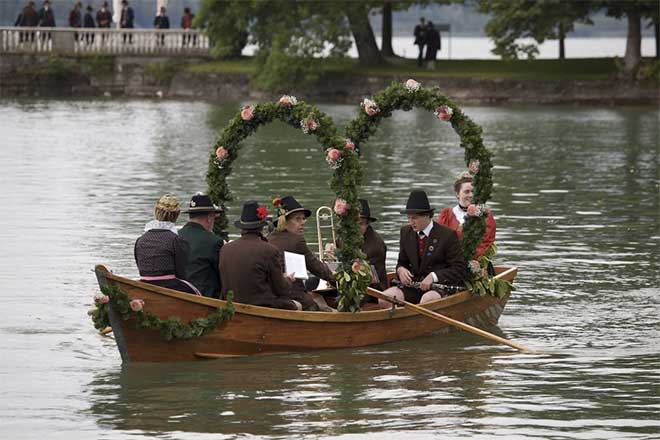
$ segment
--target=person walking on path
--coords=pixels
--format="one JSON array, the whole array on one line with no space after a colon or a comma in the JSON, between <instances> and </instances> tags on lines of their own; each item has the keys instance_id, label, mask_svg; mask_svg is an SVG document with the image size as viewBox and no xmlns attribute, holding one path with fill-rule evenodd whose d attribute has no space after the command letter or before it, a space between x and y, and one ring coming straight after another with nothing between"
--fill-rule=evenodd
<instances>
[{"instance_id":1,"label":"person walking on path","mask_svg":"<svg viewBox=\"0 0 660 440\"><path fill-rule=\"evenodd\" d=\"M435 61L437 56L437 52L441 49L441 39L440 34L437 29L435 29L433 22L429 21L427 27L426 33L425 35L427 48L426 52L426 56L427 66L430 70L434 70L435 66Z\"/></svg>"},{"instance_id":2,"label":"person walking on path","mask_svg":"<svg viewBox=\"0 0 660 440\"><path fill-rule=\"evenodd\" d=\"M420 17L420 23L415 26L414 31L414 35L415 39L414 41L414 45L418 45L419 51L417 61L418 66L422 67L423 61L424 47L426 43L425 34L426 30L425 21L425 17Z\"/></svg>"}]
</instances>

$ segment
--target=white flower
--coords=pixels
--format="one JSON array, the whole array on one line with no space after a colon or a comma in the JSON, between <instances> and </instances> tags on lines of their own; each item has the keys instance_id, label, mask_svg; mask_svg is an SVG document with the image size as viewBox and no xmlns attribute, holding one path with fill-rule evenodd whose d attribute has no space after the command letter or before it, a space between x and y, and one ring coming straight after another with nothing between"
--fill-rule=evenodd
<instances>
[{"instance_id":1,"label":"white flower","mask_svg":"<svg viewBox=\"0 0 660 440\"><path fill-rule=\"evenodd\" d=\"M414 92L418 90L421 86L421 84L413 79L408 79L405 83L405 85L406 89L410 92Z\"/></svg>"},{"instance_id":2,"label":"white flower","mask_svg":"<svg viewBox=\"0 0 660 440\"><path fill-rule=\"evenodd\" d=\"M360 105L364 110L366 114L370 116L374 116L375 114L379 113L380 110L377 104L373 101L367 98L364 98L364 99Z\"/></svg>"}]
</instances>

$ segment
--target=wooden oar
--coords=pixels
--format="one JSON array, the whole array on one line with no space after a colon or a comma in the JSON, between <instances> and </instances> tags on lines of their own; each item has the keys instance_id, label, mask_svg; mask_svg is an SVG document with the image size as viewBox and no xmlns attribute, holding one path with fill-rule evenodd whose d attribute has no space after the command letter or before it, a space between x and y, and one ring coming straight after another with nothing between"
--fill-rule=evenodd
<instances>
[{"instance_id":1,"label":"wooden oar","mask_svg":"<svg viewBox=\"0 0 660 440\"><path fill-rule=\"evenodd\" d=\"M113 332L112 327L108 326L98 332L102 335L105 336L110 333Z\"/></svg>"},{"instance_id":2,"label":"wooden oar","mask_svg":"<svg viewBox=\"0 0 660 440\"><path fill-rule=\"evenodd\" d=\"M397 299L389 296L380 291L369 287L367 293L372 296L392 303L396 305L400 305L410 309L420 314L446 323L461 329L491 340L497 342L504 344L523 352L533 353L532 350L503 338L464 323L453 319L415 304Z\"/></svg>"}]
</instances>

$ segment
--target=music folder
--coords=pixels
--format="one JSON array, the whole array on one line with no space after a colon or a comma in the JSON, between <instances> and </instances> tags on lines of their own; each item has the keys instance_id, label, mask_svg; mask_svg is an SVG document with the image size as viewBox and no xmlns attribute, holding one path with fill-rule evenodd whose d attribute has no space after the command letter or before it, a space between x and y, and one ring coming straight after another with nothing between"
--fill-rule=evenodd
<instances>
[{"instance_id":1,"label":"music folder","mask_svg":"<svg viewBox=\"0 0 660 440\"><path fill-rule=\"evenodd\" d=\"M305 256L301 254L285 251L284 250L285 269L285 273L289 274L293 272L296 279L308 279L307 269L306 267Z\"/></svg>"}]
</instances>

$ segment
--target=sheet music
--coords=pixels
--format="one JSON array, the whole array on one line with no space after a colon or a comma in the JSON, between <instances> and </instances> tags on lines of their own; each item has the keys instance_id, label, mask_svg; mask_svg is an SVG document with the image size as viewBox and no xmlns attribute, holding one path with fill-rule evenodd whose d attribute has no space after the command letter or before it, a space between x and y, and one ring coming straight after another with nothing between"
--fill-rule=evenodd
<instances>
[{"instance_id":1,"label":"sheet music","mask_svg":"<svg viewBox=\"0 0 660 440\"><path fill-rule=\"evenodd\" d=\"M290 252L284 250L285 269L285 273L289 274L294 273L295 278L300 279L308 279L306 264L304 255Z\"/></svg>"}]
</instances>

